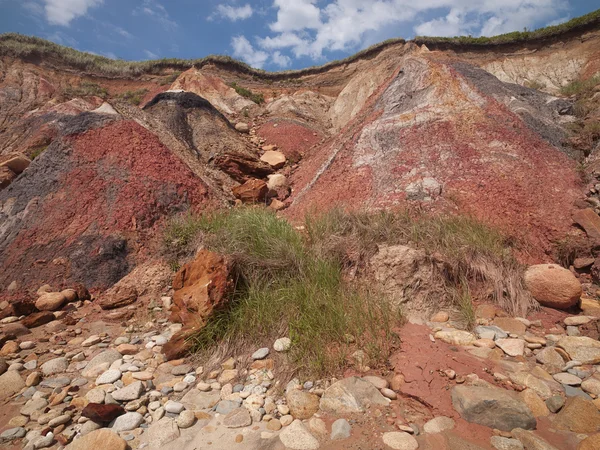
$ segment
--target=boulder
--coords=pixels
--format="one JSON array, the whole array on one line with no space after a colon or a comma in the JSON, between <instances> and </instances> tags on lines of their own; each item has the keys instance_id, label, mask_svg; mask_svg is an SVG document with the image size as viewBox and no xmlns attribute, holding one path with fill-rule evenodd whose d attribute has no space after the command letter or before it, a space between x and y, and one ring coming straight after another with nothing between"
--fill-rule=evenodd
<instances>
[{"instance_id":1,"label":"boulder","mask_svg":"<svg viewBox=\"0 0 600 450\"><path fill-rule=\"evenodd\" d=\"M134 286L126 285L116 285L104 294L99 303L100 307L104 310L108 310L118 308L132 304L138 299L138 291Z\"/></svg>"},{"instance_id":2,"label":"boulder","mask_svg":"<svg viewBox=\"0 0 600 450\"><path fill-rule=\"evenodd\" d=\"M286 400L291 414L294 418L303 420L311 418L319 409L319 398L317 395L297 389L291 389L286 395Z\"/></svg>"},{"instance_id":3,"label":"boulder","mask_svg":"<svg viewBox=\"0 0 600 450\"><path fill-rule=\"evenodd\" d=\"M247 134L250 130L250 128L248 124L243 122L239 122L235 124L235 128L238 132Z\"/></svg>"},{"instance_id":4,"label":"boulder","mask_svg":"<svg viewBox=\"0 0 600 450\"><path fill-rule=\"evenodd\" d=\"M0 376L0 402L8 398L21 391L25 387L25 383L18 371L14 370L10 370Z\"/></svg>"},{"instance_id":5,"label":"boulder","mask_svg":"<svg viewBox=\"0 0 600 450\"><path fill-rule=\"evenodd\" d=\"M577 450L596 450L600 448L600 433L589 436L579 443Z\"/></svg>"},{"instance_id":6,"label":"boulder","mask_svg":"<svg viewBox=\"0 0 600 450\"><path fill-rule=\"evenodd\" d=\"M0 167L6 167L8 168L17 175L23 172L29 165L31 161L27 156L22 153L15 152L6 155L0 156Z\"/></svg>"},{"instance_id":7,"label":"boulder","mask_svg":"<svg viewBox=\"0 0 600 450\"><path fill-rule=\"evenodd\" d=\"M565 405L557 415L553 424L555 428L562 430L570 431L576 433L594 433L600 431L600 412L593 402L585 399L579 396L574 396L567 399Z\"/></svg>"},{"instance_id":8,"label":"boulder","mask_svg":"<svg viewBox=\"0 0 600 450\"><path fill-rule=\"evenodd\" d=\"M88 403L82 411L81 415L90 419L96 423L106 425L113 421L117 417L126 413L123 407L117 404L110 404Z\"/></svg>"},{"instance_id":9,"label":"boulder","mask_svg":"<svg viewBox=\"0 0 600 450\"><path fill-rule=\"evenodd\" d=\"M235 197L242 201L242 203L254 204L255 203L261 203L265 201L268 191L267 184L263 180L255 179L250 179L235 188L232 191Z\"/></svg>"},{"instance_id":10,"label":"boulder","mask_svg":"<svg viewBox=\"0 0 600 450\"><path fill-rule=\"evenodd\" d=\"M309 432L300 420L294 420L294 422L282 430L279 436L281 441L286 448L293 450L317 450L320 446L319 441Z\"/></svg>"},{"instance_id":11,"label":"boulder","mask_svg":"<svg viewBox=\"0 0 600 450\"><path fill-rule=\"evenodd\" d=\"M76 439L65 448L65 450L88 450L92 449L113 450L126 450L127 446L127 442L116 434L116 433L106 428L100 428Z\"/></svg>"},{"instance_id":12,"label":"boulder","mask_svg":"<svg viewBox=\"0 0 600 450\"><path fill-rule=\"evenodd\" d=\"M267 185L270 190L274 190L276 191L280 189L288 189L288 181L286 176L282 174L272 174L267 177L268 178Z\"/></svg>"},{"instance_id":13,"label":"boulder","mask_svg":"<svg viewBox=\"0 0 600 450\"><path fill-rule=\"evenodd\" d=\"M532 429L536 428L536 420L530 409L513 393L500 388L476 386L458 385L453 388L451 396L453 405L462 418L470 422L505 431L509 431L515 428Z\"/></svg>"},{"instance_id":14,"label":"boulder","mask_svg":"<svg viewBox=\"0 0 600 450\"><path fill-rule=\"evenodd\" d=\"M40 312L31 314L24 318L21 322L25 327L30 328L35 328L43 325L55 320L56 318L52 312L48 311L44 311Z\"/></svg>"},{"instance_id":15,"label":"boulder","mask_svg":"<svg viewBox=\"0 0 600 450\"><path fill-rule=\"evenodd\" d=\"M196 325L203 324L208 316L216 309L224 306L227 300L227 294L231 286L229 275L231 267L229 262L225 257L204 249L199 251L194 260L184 265L176 274L173 280L173 285L174 292L170 320L180 322L186 325Z\"/></svg>"},{"instance_id":16,"label":"boulder","mask_svg":"<svg viewBox=\"0 0 600 450\"><path fill-rule=\"evenodd\" d=\"M268 164L275 169L282 168L286 162L286 158L284 154L278 151L267 151L261 156L260 160Z\"/></svg>"},{"instance_id":17,"label":"boulder","mask_svg":"<svg viewBox=\"0 0 600 450\"><path fill-rule=\"evenodd\" d=\"M54 292L41 295L35 303L36 308L41 311L54 311L58 310L67 302L67 298L65 296L62 292Z\"/></svg>"},{"instance_id":18,"label":"boulder","mask_svg":"<svg viewBox=\"0 0 600 450\"><path fill-rule=\"evenodd\" d=\"M586 208L578 211L574 213L573 217L573 221L582 227L585 231L589 238L595 241L600 241L600 217L594 210L590 208Z\"/></svg>"},{"instance_id":19,"label":"boulder","mask_svg":"<svg viewBox=\"0 0 600 450\"><path fill-rule=\"evenodd\" d=\"M336 414L341 414L362 413L371 406L388 406L389 400L384 397L374 385L369 382L357 377L350 377L335 383L326 390L320 400L320 408L324 411Z\"/></svg>"},{"instance_id":20,"label":"boulder","mask_svg":"<svg viewBox=\"0 0 600 450\"><path fill-rule=\"evenodd\" d=\"M600 342L591 338L582 336L564 336L558 341L557 346L565 350L571 359L581 362L583 364L596 364L600 363Z\"/></svg>"},{"instance_id":21,"label":"boulder","mask_svg":"<svg viewBox=\"0 0 600 450\"><path fill-rule=\"evenodd\" d=\"M582 294L582 289L579 280L568 270L556 264L542 264L530 266L527 270L524 277L527 288L534 298L542 305L558 309L567 309L577 304Z\"/></svg>"}]
</instances>

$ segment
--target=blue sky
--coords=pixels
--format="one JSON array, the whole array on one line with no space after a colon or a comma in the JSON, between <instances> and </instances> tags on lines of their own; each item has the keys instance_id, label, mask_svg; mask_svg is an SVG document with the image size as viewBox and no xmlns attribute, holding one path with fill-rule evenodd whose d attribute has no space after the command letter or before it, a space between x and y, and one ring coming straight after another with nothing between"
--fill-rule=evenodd
<instances>
[{"instance_id":1,"label":"blue sky","mask_svg":"<svg viewBox=\"0 0 600 450\"><path fill-rule=\"evenodd\" d=\"M393 37L411 38L417 35L449 36L470 34L474 36L498 34L525 28L531 29L560 22L592 11L600 6L595 0L220 0L0 0L0 32L16 32L37 36L84 51L127 60L140 60L167 57L196 58L212 54L226 54L245 61L253 66L273 70L296 68L319 64L346 56L380 41Z\"/></svg>"}]
</instances>

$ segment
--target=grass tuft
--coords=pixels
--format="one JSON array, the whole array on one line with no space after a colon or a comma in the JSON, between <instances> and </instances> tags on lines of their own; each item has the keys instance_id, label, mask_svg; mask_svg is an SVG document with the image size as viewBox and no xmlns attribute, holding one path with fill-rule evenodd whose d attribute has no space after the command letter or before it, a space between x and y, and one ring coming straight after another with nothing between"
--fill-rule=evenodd
<instances>
[{"instance_id":1,"label":"grass tuft","mask_svg":"<svg viewBox=\"0 0 600 450\"><path fill-rule=\"evenodd\" d=\"M263 94L257 94L246 88L241 87L237 83L233 82L229 85L241 96L249 99L255 103L260 105L260 104L264 103L264 98Z\"/></svg>"},{"instance_id":2,"label":"grass tuft","mask_svg":"<svg viewBox=\"0 0 600 450\"><path fill-rule=\"evenodd\" d=\"M108 98L109 94L107 90L98 84L91 82L83 81L77 86L70 86L65 89L65 95L70 98L79 97L83 97L96 96L104 99Z\"/></svg>"},{"instance_id":3,"label":"grass tuft","mask_svg":"<svg viewBox=\"0 0 600 450\"><path fill-rule=\"evenodd\" d=\"M139 89L134 91L130 90L118 95L118 97L124 100L133 105L138 106L141 102L144 96L148 93L148 89Z\"/></svg>"}]
</instances>

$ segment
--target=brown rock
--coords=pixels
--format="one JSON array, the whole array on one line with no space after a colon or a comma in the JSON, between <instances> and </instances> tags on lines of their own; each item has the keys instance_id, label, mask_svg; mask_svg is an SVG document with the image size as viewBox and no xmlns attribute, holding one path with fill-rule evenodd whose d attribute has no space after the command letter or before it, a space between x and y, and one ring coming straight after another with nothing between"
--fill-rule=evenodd
<instances>
[{"instance_id":1,"label":"brown rock","mask_svg":"<svg viewBox=\"0 0 600 450\"><path fill-rule=\"evenodd\" d=\"M578 444L577 450L596 450L600 449L600 434L596 434L589 436Z\"/></svg>"},{"instance_id":2,"label":"brown rock","mask_svg":"<svg viewBox=\"0 0 600 450\"><path fill-rule=\"evenodd\" d=\"M531 389L526 389L519 393L519 396L529 408L532 412L535 417L539 417L548 416L550 413L545 403L537 393Z\"/></svg>"},{"instance_id":3,"label":"brown rock","mask_svg":"<svg viewBox=\"0 0 600 450\"><path fill-rule=\"evenodd\" d=\"M60 292L54 292L52 293L48 293L41 295L35 303L36 308L41 311L55 311L60 309L67 300L65 296Z\"/></svg>"},{"instance_id":4,"label":"brown rock","mask_svg":"<svg viewBox=\"0 0 600 450\"><path fill-rule=\"evenodd\" d=\"M73 289L69 288L70 289L65 289L60 292L65 298L67 303L74 302L78 300L77 290Z\"/></svg>"},{"instance_id":5,"label":"brown rock","mask_svg":"<svg viewBox=\"0 0 600 450\"><path fill-rule=\"evenodd\" d=\"M86 417L99 424L108 424L117 417L125 413L125 409L121 406L117 404L108 404L90 403L82 410L81 415L84 417Z\"/></svg>"},{"instance_id":6,"label":"brown rock","mask_svg":"<svg viewBox=\"0 0 600 450\"><path fill-rule=\"evenodd\" d=\"M116 347L116 350L123 355L132 355L137 354L138 350L137 346L130 344L123 343Z\"/></svg>"},{"instance_id":7,"label":"brown rock","mask_svg":"<svg viewBox=\"0 0 600 450\"><path fill-rule=\"evenodd\" d=\"M555 264L542 264L530 266L525 273L525 282L528 289L534 298L542 305L558 309L566 309L578 303L582 294L582 290L580 282L570 271Z\"/></svg>"},{"instance_id":8,"label":"brown rock","mask_svg":"<svg viewBox=\"0 0 600 450\"><path fill-rule=\"evenodd\" d=\"M275 169L278 169L284 166L286 162L286 158L284 154L278 151L268 150L261 156L260 160L268 164Z\"/></svg>"},{"instance_id":9,"label":"brown rock","mask_svg":"<svg viewBox=\"0 0 600 450\"><path fill-rule=\"evenodd\" d=\"M250 179L239 186L235 187L232 191L235 197L242 201L244 203L260 203L264 202L268 191L267 183L262 180L256 179Z\"/></svg>"},{"instance_id":10,"label":"brown rock","mask_svg":"<svg viewBox=\"0 0 600 450\"><path fill-rule=\"evenodd\" d=\"M91 296L87 288L82 283L78 283L70 287L77 293L77 300L83 301L86 300L90 300Z\"/></svg>"},{"instance_id":11,"label":"brown rock","mask_svg":"<svg viewBox=\"0 0 600 450\"><path fill-rule=\"evenodd\" d=\"M578 396L567 398L566 404L557 415L553 425L557 429L575 432L576 433L594 433L600 431L600 413L593 402Z\"/></svg>"},{"instance_id":12,"label":"brown rock","mask_svg":"<svg viewBox=\"0 0 600 450\"><path fill-rule=\"evenodd\" d=\"M17 175L21 173L28 167L31 161L25 154L15 152L4 156L0 156L0 167L6 167L8 168Z\"/></svg>"},{"instance_id":13,"label":"brown rock","mask_svg":"<svg viewBox=\"0 0 600 450\"><path fill-rule=\"evenodd\" d=\"M274 169L264 162L260 161L255 156L241 154L225 153L216 157L214 163L219 169L226 173L238 182L243 183L251 178L263 178L272 173Z\"/></svg>"},{"instance_id":14,"label":"brown rock","mask_svg":"<svg viewBox=\"0 0 600 450\"><path fill-rule=\"evenodd\" d=\"M577 270L582 270L588 268L594 264L595 260L594 258L576 258L573 263L573 267Z\"/></svg>"},{"instance_id":15,"label":"brown rock","mask_svg":"<svg viewBox=\"0 0 600 450\"><path fill-rule=\"evenodd\" d=\"M190 324L200 328L206 319L214 310L223 306L227 300L227 294L231 286L229 278L230 264L225 257L207 250L201 250L194 260L184 265L176 274L173 281L174 294L170 320L178 321L186 325Z\"/></svg>"},{"instance_id":16,"label":"brown rock","mask_svg":"<svg viewBox=\"0 0 600 450\"><path fill-rule=\"evenodd\" d=\"M513 318L507 317L497 317L493 320L493 324L499 327L503 330L510 334L524 335L527 328L523 323Z\"/></svg>"},{"instance_id":17,"label":"brown rock","mask_svg":"<svg viewBox=\"0 0 600 450\"><path fill-rule=\"evenodd\" d=\"M320 399L317 395L296 389L291 389L286 395L287 404L290 410L290 414L297 419L309 419L316 413L319 408L319 403Z\"/></svg>"},{"instance_id":18,"label":"brown rock","mask_svg":"<svg viewBox=\"0 0 600 450\"><path fill-rule=\"evenodd\" d=\"M30 328L35 328L48 323L56 319L53 313L49 311L43 311L41 312L31 314L22 320L21 322L25 327Z\"/></svg>"},{"instance_id":19,"label":"brown rock","mask_svg":"<svg viewBox=\"0 0 600 450\"><path fill-rule=\"evenodd\" d=\"M277 199L273 199L270 204L269 207L271 209L277 211L281 210L285 207L285 203Z\"/></svg>"},{"instance_id":20,"label":"brown rock","mask_svg":"<svg viewBox=\"0 0 600 450\"><path fill-rule=\"evenodd\" d=\"M113 450L126 450L127 446L127 442L109 429L105 428L101 428L76 439L64 449L67 450L88 450L92 449Z\"/></svg>"},{"instance_id":21,"label":"brown rock","mask_svg":"<svg viewBox=\"0 0 600 450\"><path fill-rule=\"evenodd\" d=\"M101 308L105 310L119 308L126 306L136 301L138 297L138 293L136 288L132 286L121 286L117 285L106 293L99 303Z\"/></svg>"},{"instance_id":22,"label":"brown rock","mask_svg":"<svg viewBox=\"0 0 600 450\"><path fill-rule=\"evenodd\" d=\"M431 322L437 322L441 323L446 322L449 320L449 316L447 312L444 311L440 311L430 318Z\"/></svg>"},{"instance_id":23,"label":"brown rock","mask_svg":"<svg viewBox=\"0 0 600 450\"><path fill-rule=\"evenodd\" d=\"M596 241L600 239L600 216L594 212L594 210L590 208L587 208L582 210L577 211L573 216L573 220L584 229L586 233L591 239Z\"/></svg>"},{"instance_id":24,"label":"brown rock","mask_svg":"<svg viewBox=\"0 0 600 450\"><path fill-rule=\"evenodd\" d=\"M476 312L476 317L479 318L491 320L492 319L496 316L496 310L497 308L493 305L486 304L482 304L477 307Z\"/></svg>"},{"instance_id":25,"label":"brown rock","mask_svg":"<svg viewBox=\"0 0 600 450\"><path fill-rule=\"evenodd\" d=\"M18 353L20 349L19 344L15 341L7 341L2 347L0 351L0 356L6 356L14 353Z\"/></svg>"},{"instance_id":26,"label":"brown rock","mask_svg":"<svg viewBox=\"0 0 600 450\"><path fill-rule=\"evenodd\" d=\"M405 377L401 374L395 374L392 378L390 382L390 388L395 391L400 391L405 382Z\"/></svg>"},{"instance_id":27,"label":"brown rock","mask_svg":"<svg viewBox=\"0 0 600 450\"><path fill-rule=\"evenodd\" d=\"M7 186L16 178L16 174L9 168L5 166L0 166L0 189L1 189Z\"/></svg>"},{"instance_id":28,"label":"brown rock","mask_svg":"<svg viewBox=\"0 0 600 450\"><path fill-rule=\"evenodd\" d=\"M202 324L195 326L184 326L180 331L173 335L167 343L163 346L162 351L167 361L180 358L186 356L191 350L193 346L193 342L192 339L195 333L201 328Z\"/></svg>"}]
</instances>

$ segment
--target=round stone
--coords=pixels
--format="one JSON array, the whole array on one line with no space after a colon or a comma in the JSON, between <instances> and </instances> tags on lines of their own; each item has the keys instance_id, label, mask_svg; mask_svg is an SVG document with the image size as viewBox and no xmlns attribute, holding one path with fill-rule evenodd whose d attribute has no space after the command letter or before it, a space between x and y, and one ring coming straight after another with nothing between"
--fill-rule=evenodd
<instances>
[{"instance_id":1,"label":"round stone","mask_svg":"<svg viewBox=\"0 0 600 450\"><path fill-rule=\"evenodd\" d=\"M415 450L419 447L417 440L411 435L405 432L388 432L383 434L382 438L384 443L388 446L395 450Z\"/></svg>"},{"instance_id":2,"label":"round stone","mask_svg":"<svg viewBox=\"0 0 600 450\"><path fill-rule=\"evenodd\" d=\"M118 369L110 369L99 376L96 380L96 385L109 384L113 383L121 378L121 371Z\"/></svg>"},{"instance_id":3,"label":"round stone","mask_svg":"<svg viewBox=\"0 0 600 450\"><path fill-rule=\"evenodd\" d=\"M191 427L194 423L196 418L195 415L194 411L187 410L183 410L179 415L176 421L177 425L182 429Z\"/></svg>"},{"instance_id":4,"label":"round stone","mask_svg":"<svg viewBox=\"0 0 600 450\"><path fill-rule=\"evenodd\" d=\"M252 359L255 360L261 360L267 357L269 353L269 348L265 347L259 349L252 354Z\"/></svg>"},{"instance_id":5,"label":"round stone","mask_svg":"<svg viewBox=\"0 0 600 450\"><path fill-rule=\"evenodd\" d=\"M184 408L183 404L169 400L165 405L165 410L170 413L177 414L181 413L184 409Z\"/></svg>"}]
</instances>

